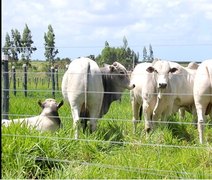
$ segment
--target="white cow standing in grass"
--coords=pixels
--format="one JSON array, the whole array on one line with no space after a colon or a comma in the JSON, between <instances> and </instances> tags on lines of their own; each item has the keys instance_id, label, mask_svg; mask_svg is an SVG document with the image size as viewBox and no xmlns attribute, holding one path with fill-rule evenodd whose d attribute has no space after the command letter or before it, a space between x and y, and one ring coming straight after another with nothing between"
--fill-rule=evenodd
<instances>
[{"instance_id":1,"label":"white cow standing in grass","mask_svg":"<svg viewBox=\"0 0 212 180\"><path fill-rule=\"evenodd\" d=\"M63 101L62 101L59 103L56 102L55 99L48 98L50 99L46 99L44 102L38 101L38 103L42 109L42 111L40 115L32 117L16 119L11 120L7 120L3 119L2 121L2 125L7 127L13 124L14 122L15 124L19 123L22 125L26 125L31 128L35 128L37 130L42 132L47 131L49 131L54 132L60 128L62 124L60 118L59 119L58 109L63 105Z\"/></svg>"},{"instance_id":2,"label":"white cow standing in grass","mask_svg":"<svg viewBox=\"0 0 212 180\"><path fill-rule=\"evenodd\" d=\"M196 70L194 69L185 68L179 64L174 62L166 61L156 61L156 62L151 65L153 66L148 67L147 70L148 72L153 73L155 78L157 90L157 101L153 111L153 121L157 121L162 116L165 120L167 116L171 115L172 113L176 113L179 109L183 107L184 108L190 112L195 114L196 112L194 102L193 91L194 77L195 79Z\"/></svg>"},{"instance_id":3,"label":"white cow standing in grass","mask_svg":"<svg viewBox=\"0 0 212 180\"><path fill-rule=\"evenodd\" d=\"M203 143L204 123L206 119L206 115L212 113L212 60L207 60L202 62L197 70L195 79L193 92L194 96L195 103L198 119L198 123L199 139L201 144Z\"/></svg>"},{"instance_id":4,"label":"white cow standing in grass","mask_svg":"<svg viewBox=\"0 0 212 180\"><path fill-rule=\"evenodd\" d=\"M156 82L152 73L147 72L147 68L153 65L151 64L153 63L141 63L137 65L136 66L131 75L131 84L135 84L135 88L131 90L131 100L132 106L133 120L132 118L133 124L133 130L135 134L136 130L138 120L142 117L138 117L141 110L144 117L145 125L145 130L148 131L150 130L150 125L152 118L154 108L157 100L156 97Z\"/></svg>"},{"instance_id":5,"label":"white cow standing in grass","mask_svg":"<svg viewBox=\"0 0 212 180\"><path fill-rule=\"evenodd\" d=\"M195 108L193 104L192 106L188 107L181 107L178 112L179 112L179 116L182 121L185 117L185 111L187 110L188 112L192 112L194 117L194 123L198 122L197 121L196 113L196 109L195 111L194 109ZM192 78L194 82L194 79L196 74L196 70L197 70L199 66L200 65L195 62L190 62L185 69L192 74L193 78ZM191 108L189 109L187 108ZM191 109L192 107L193 109Z\"/></svg>"},{"instance_id":6,"label":"white cow standing in grass","mask_svg":"<svg viewBox=\"0 0 212 180\"><path fill-rule=\"evenodd\" d=\"M87 120L91 121L90 122L90 132L95 131L97 125L96 121L109 111L110 106L113 101L120 100L122 93L125 89L131 89L135 86L130 84L130 80L127 72L124 66L117 62L115 62L111 65L107 65L100 69L96 62L88 58L82 58L84 57L71 61L68 69L65 73L62 80L62 93L65 99L70 103L73 120L73 127L75 131L75 139L77 139L79 135L80 122L84 125L83 130L84 132L87 125Z\"/></svg>"}]
</instances>

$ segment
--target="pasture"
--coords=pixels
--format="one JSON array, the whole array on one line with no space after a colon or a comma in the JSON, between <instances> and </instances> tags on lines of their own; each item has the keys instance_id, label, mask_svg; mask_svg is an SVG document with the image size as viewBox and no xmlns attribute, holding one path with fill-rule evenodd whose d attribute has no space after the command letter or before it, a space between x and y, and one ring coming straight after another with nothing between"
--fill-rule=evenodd
<instances>
[{"instance_id":1,"label":"pasture","mask_svg":"<svg viewBox=\"0 0 212 180\"><path fill-rule=\"evenodd\" d=\"M76 140L73 139L72 120L70 108L67 102L59 109L59 114L64 127L54 134L48 133L40 133L35 130L30 130L26 128L15 125L8 128L2 127L2 179L29 179L33 178L44 179L126 179L195 179L212 179L212 122L208 119L205 129L205 144L200 146L197 129L192 122L192 116L187 113L185 120L180 120L178 115L174 115L167 120L167 122L161 121L155 123L155 130L147 136L144 132L144 122L139 123L137 133L133 134L133 129L131 120L132 114L129 91L125 91L121 102L113 102L108 113L103 118L98 121L98 127L96 132L92 134L84 134L80 131L80 139ZM47 82L43 83L40 80L35 87L34 83L28 84L28 97L24 97L21 85L17 89L18 91L15 97L12 92L12 84L11 82L9 118L14 118L38 115L42 111L37 104L37 100L43 100L52 96L51 89L48 88ZM28 77L46 77L45 73L34 72ZM55 93L55 98L58 102L63 98L60 90ZM61 71L59 75L59 83L61 83L61 79L64 72Z\"/></svg>"}]
</instances>

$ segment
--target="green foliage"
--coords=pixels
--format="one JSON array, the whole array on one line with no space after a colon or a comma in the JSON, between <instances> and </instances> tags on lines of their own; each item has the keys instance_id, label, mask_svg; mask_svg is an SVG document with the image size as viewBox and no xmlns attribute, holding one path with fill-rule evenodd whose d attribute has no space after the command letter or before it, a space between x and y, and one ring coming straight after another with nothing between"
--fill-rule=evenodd
<instances>
[{"instance_id":1,"label":"green foliage","mask_svg":"<svg viewBox=\"0 0 212 180\"><path fill-rule=\"evenodd\" d=\"M21 127L17 124L8 128L2 127L2 179L101 179L200 179L212 179L211 171L212 157L211 145L212 141L212 129L210 125L206 126L205 131L206 144L199 146L198 133L196 127L192 125L169 123L171 124L155 123L154 131L147 136L144 132L144 122L138 123L138 130L137 134L133 134L131 121L132 113L130 102L129 91L126 91L122 98L121 102L113 102L108 113L103 118L98 121L98 130L92 134L84 134L80 131L80 140L73 140L74 135L70 108L67 101L59 110L59 114L63 124L63 128L53 134L49 133L40 133L35 130L31 130L25 127ZM37 103L38 100L43 100L51 96L51 92L48 91L47 84L43 85L39 82L36 92L34 84L29 85L29 90L33 90L26 99L20 91L16 97L10 93L10 118L16 118L29 115L33 116L39 114L41 110ZM177 115L169 117L168 122L182 121ZM187 113L184 122L192 122L192 116ZM60 92L55 95L58 102L63 98ZM42 77L43 73L33 74L29 77ZM60 73L60 80L61 78L63 73Z\"/></svg>"},{"instance_id":2,"label":"green foliage","mask_svg":"<svg viewBox=\"0 0 212 180\"><path fill-rule=\"evenodd\" d=\"M149 46L149 55L148 55L146 47L144 45L143 52L143 61L150 61L150 62L154 60L153 50L151 44Z\"/></svg>"},{"instance_id":3,"label":"green foliage","mask_svg":"<svg viewBox=\"0 0 212 180\"><path fill-rule=\"evenodd\" d=\"M48 28L48 32L46 33L44 33L44 38L45 42L44 44L45 48L45 52L44 54L46 58L46 60L50 62L51 65L54 65L54 60L55 56L59 53L58 49L55 49L55 35L53 29L51 25L49 25Z\"/></svg>"},{"instance_id":4,"label":"green foliage","mask_svg":"<svg viewBox=\"0 0 212 180\"><path fill-rule=\"evenodd\" d=\"M12 28L11 33L11 45L10 49L11 53L10 53L12 57L11 56L13 62L14 61L18 61L18 54L22 53L21 52L21 48L22 46L21 41L21 37L20 33L17 29L13 30Z\"/></svg>"},{"instance_id":5,"label":"green foliage","mask_svg":"<svg viewBox=\"0 0 212 180\"><path fill-rule=\"evenodd\" d=\"M123 40L123 46L121 47L110 47L109 43L106 40L105 45L105 46L100 55L96 58L96 62L101 66L104 64L111 64L116 61L120 62L123 65L129 70L133 69L133 63L135 66L138 62L138 58L139 60L138 54L136 54L133 50L128 47L128 43L126 37L124 37Z\"/></svg>"},{"instance_id":6,"label":"green foliage","mask_svg":"<svg viewBox=\"0 0 212 180\"><path fill-rule=\"evenodd\" d=\"M11 49L10 51L11 43L10 37L8 33L6 33L5 40L5 46L4 44L3 50L4 54L10 56L11 54Z\"/></svg>"},{"instance_id":7,"label":"green foliage","mask_svg":"<svg viewBox=\"0 0 212 180\"><path fill-rule=\"evenodd\" d=\"M28 66L29 64L30 58L32 53L34 52L32 51L36 51L36 47L32 47L32 45L34 42L33 43L31 32L27 25L28 24L25 24L25 28L23 32L22 39L22 59Z\"/></svg>"},{"instance_id":8,"label":"green foliage","mask_svg":"<svg viewBox=\"0 0 212 180\"><path fill-rule=\"evenodd\" d=\"M6 33L5 40L5 44L2 51L4 52L4 54L9 56L9 61L10 61L12 65L17 64L17 63L19 59L19 54L23 53L22 54L22 61L28 65L30 65L30 59L31 55L36 49L36 47L31 47L33 43L31 32L26 23L25 25L25 29L24 29L22 37L21 36L20 32L16 29L14 31L12 28L11 33L11 38L8 33Z\"/></svg>"}]
</instances>

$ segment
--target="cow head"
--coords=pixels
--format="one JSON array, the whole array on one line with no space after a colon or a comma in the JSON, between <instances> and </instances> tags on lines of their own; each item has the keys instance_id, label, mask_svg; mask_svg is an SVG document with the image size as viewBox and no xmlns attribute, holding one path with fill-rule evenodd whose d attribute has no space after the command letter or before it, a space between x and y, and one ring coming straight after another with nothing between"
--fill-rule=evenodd
<instances>
[{"instance_id":1,"label":"cow head","mask_svg":"<svg viewBox=\"0 0 212 180\"><path fill-rule=\"evenodd\" d=\"M46 108L49 108L53 111L57 111L63 104L64 103L63 100L59 103L57 103L55 99L50 98L48 99L47 99L43 102L42 103L39 99L38 103L39 105L42 109Z\"/></svg>"},{"instance_id":2,"label":"cow head","mask_svg":"<svg viewBox=\"0 0 212 180\"><path fill-rule=\"evenodd\" d=\"M149 67L145 70L150 73L154 73L155 78L156 82L156 85L159 90L162 91L167 88L169 79L170 79L170 74L175 73L178 69L175 67L171 67L169 62L167 61L156 61L156 62L152 64L153 65Z\"/></svg>"},{"instance_id":3,"label":"cow head","mask_svg":"<svg viewBox=\"0 0 212 180\"><path fill-rule=\"evenodd\" d=\"M117 62L115 62L111 65L109 65L110 73L113 74L113 78L115 79L115 82L125 89L125 88L130 90L134 88L135 86L134 84L130 84L130 80L129 75L127 72L126 68L121 64Z\"/></svg>"}]
</instances>

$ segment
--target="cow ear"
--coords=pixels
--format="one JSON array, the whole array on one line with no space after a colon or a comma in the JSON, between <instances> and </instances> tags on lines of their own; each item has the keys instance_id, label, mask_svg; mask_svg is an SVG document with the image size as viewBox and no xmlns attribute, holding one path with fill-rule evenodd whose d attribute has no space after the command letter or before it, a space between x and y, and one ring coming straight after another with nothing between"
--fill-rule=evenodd
<instances>
[{"instance_id":1,"label":"cow ear","mask_svg":"<svg viewBox=\"0 0 212 180\"><path fill-rule=\"evenodd\" d=\"M42 109L44 107L40 99L38 102L38 104Z\"/></svg>"},{"instance_id":2,"label":"cow ear","mask_svg":"<svg viewBox=\"0 0 212 180\"><path fill-rule=\"evenodd\" d=\"M154 68L151 66L147 68L146 71L150 73L154 72Z\"/></svg>"},{"instance_id":3,"label":"cow ear","mask_svg":"<svg viewBox=\"0 0 212 180\"><path fill-rule=\"evenodd\" d=\"M59 109L64 103L63 99L57 106L57 109Z\"/></svg>"},{"instance_id":4,"label":"cow ear","mask_svg":"<svg viewBox=\"0 0 212 180\"><path fill-rule=\"evenodd\" d=\"M173 73L177 71L178 69L174 67L175 68L171 68L169 72Z\"/></svg>"},{"instance_id":5,"label":"cow ear","mask_svg":"<svg viewBox=\"0 0 212 180\"><path fill-rule=\"evenodd\" d=\"M118 66L117 62L115 62L114 61L113 66Z\"/></svg>"}]
</instances>

